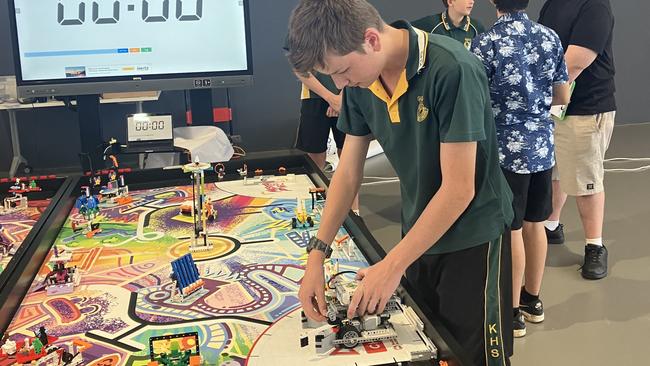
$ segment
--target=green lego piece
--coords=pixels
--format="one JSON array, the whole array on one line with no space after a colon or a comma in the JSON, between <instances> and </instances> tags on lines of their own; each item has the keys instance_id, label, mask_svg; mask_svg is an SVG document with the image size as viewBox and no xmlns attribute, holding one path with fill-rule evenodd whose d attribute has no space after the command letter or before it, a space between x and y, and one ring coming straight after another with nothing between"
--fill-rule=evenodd
<instances>
[{"instance_id":1,"label":"green lego piece","mask_svg":"<svg viewBox=\"0 0 650 366\"><path fill-rule=\"evenodd\" d=\"M32 341L32 346L34 349L35 354L39 354L41 353L43 348L43 344L39 338L34 338Z\"/></svg>"}]
</instances>

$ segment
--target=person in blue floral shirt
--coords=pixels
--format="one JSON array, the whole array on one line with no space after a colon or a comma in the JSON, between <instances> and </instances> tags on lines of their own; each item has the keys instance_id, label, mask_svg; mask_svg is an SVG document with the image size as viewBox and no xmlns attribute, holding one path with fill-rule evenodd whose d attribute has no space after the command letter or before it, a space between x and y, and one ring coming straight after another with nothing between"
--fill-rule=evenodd
<instances>
[{"instance_id":1,"label":"person in blue floral shirt","mask_svg":"<svg viewBox=\"0 0 650 366\"><path fill-rule=\"evenodd\" d=\"M513 286L513 324L515 337L523 337L526 332L525 319L536 324L544 319L543 305L539 298L546 257L547 245L544 222L552 212L552 169L555 163L553 134L554 124L550 114L551 104L567 104L569 100L568 74L562 44L554 31L530 20L525 12L529 0L492 0L497 9L498 19L491 29L475 38L470 49L483 63L490 86L492 105L496 123L500 165L514 195L513 206L515 217L511 226ZM522 276L526 285L522 289Z\"/></svg>"}]
</instances>

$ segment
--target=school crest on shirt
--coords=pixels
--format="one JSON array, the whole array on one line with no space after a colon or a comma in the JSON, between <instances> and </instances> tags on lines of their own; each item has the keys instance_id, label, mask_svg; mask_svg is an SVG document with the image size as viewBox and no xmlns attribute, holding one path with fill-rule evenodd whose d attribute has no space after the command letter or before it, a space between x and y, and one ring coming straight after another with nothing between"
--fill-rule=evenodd
<instances>
[{"instance_id":1,"label":"school crest on shirt","mask_svg":"<svg viewBox=\"0 0 650 366\"><path fill-rule=\"evenodd\" d=\"M424 97L422 96L418 96L417 98L418 102L417 115L417 121L419 122L423 122L427 117L429 113L429 108L424 105Z\"/></svg>"},{"instance_id":2,"label":"school crest on shirt","mask_svg":"<svg viewBox=\"0 0 650 366\"><path fill-rule=\"evenodd\" d=\"M464 43L464 47L469 50L471 47L472 42L472 38L465 38Z\"/></svg>"}]
</instances>

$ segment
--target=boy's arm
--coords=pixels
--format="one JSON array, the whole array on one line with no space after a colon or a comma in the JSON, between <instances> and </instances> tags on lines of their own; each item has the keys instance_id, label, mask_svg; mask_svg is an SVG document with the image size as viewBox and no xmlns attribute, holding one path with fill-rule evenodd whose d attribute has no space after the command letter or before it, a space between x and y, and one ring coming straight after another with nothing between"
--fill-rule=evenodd
<instances>
[{"instance_id":1,"label":"boy's arm","mask_svg":"<svg viewBox=\"0 0 650 366\"><path fill-rule=\"evenodd\" d=\"M407 268L441 238L467 208L474 197L475 191L475 173L477 142L462 142L460 143L441 143L440 157L442 174L442 184L407 235L388 254L385 259L373 266L359 272L359 278L365 278L363 283L364 291L356 291L348 310L348 318L356 314L375 313L382 311Z\"/></svg>"},{"instance_id":2,"label":"boy's arm","mask_svg":"<svg viewBox=\"0 0 650 366\"><path fill-rule=\"evenodd\" d=\"M352 205L354 199L358 193L363 176L363 171L369 145L371 139L370 135L362 136L346 135L346 139L337 169L332 179L327 193L327 197L320 224L319 229L316 235L319 239L327 243L331 243L348 213Z\"/></svg>"},{"instance_id":3,"label":"boy's arm","mask_svg":"<svg viewBox=\"0 0 650 366\"><path fill-rule=\"evenodd\" d=\"M571 78L569 74L564 51L560 39L555 34L555 39L557 50L556 60L557 64L553 79L553 95L552 106L562 105L561 106L567 105L570 103L571 91L571 86L572 82L569 81Z\"/></svg>"},{"instance_id":4,"label":"boy's arm","mask_svg":"<svg viewBox=\"0 0 650 366\"><path fill-rule=\"evenodd\" d=\"M317 94L321 97L338 113L340 110L342 102L342 98L341 94L335 94L328 90L317 78L310 74L308 77L304 77L297 73L295 74L301 82L309 89Z\"/></svg>"},{"instance_id":5,"label":"boy's arm","mask_svg":"<svg viewBox=\"0 0 650 366\"><path fill-rule=\"evenodd\" d=\"M566 60L566 64L568 69L569 81L571 82L575 81L582 72L594 62L598 55L595 51L584 47L574 45L570 45L567 49L565 56Z\"/></svg>"},{"instance_id":6,"label":"boy's arm","mask_svg":"<svg viewBox=\"0 0 650 366\"><path fill-rule=\"evenodd\" d=\"M346 139L339 163L328 190L325 205L316 237L326 243L332 243L340 227L351 207L354 198L358 192L363 175L363 171L369 144L371 140L370 135L362 136L346 135ZM317 321L324 321L327 310L324 298L324 282L323 263L326 255L320 250L312 250L309 254L304 275L298 295L306 316Z\"/></svg>"}]
</instances>

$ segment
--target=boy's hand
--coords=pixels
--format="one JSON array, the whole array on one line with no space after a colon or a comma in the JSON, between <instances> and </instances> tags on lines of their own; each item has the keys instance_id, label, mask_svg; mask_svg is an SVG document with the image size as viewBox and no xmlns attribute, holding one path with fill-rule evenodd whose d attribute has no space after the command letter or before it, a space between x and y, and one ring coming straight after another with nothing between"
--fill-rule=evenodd
<instances>
[{"instance_id":1,"label":"boy's hand","mask_svg":"<svg viewBox=\"0 0 650 366\"><path fill-rule=\"evenodd\" d=\"M326 116L331 118L340 116L338 115L340 114L336 111L330 106L329 106L326 113Z\"/></svg>"},{"instance_id":2,"label":"boy's hand","mask_svg":"<svg viewBox=\"0 0 650 366\"><path fill-rule=\"evenodd\" d=\"M313 256L310 255L298 294L303 309L306 316L313 320L321 322L326 321L327 307L325 301L325 293L324 272L321 258L319 264L317 260L311 260Z\"/></svg>"},{"instance_id":3,"label":"boy's hand","mask_svg":"<svg viewBox=\"0 0 650 366\"><path fill-rule=\"evenodd\" d=\"M361 281L355 292L349 305L347 315L349 319L355 316L362 316L366 314L379 314L383 312L389 299L390 299L399 284L404 271L395 269L392 265L385 260L383 260L370 267L360 270L357 274L357 279Z\"/></svg>"},{"instance_id":4,"label":"boy's hand","mask_svg":"<svg viewBox=\"0 0 650 366\"><path fill-rule=\"evenodd\" d=\"M332 95L327 101L329 105L337 114L341 112L340 111L342 104L342 97L343 93L341 92L338 94L332 94Z\"/></svg>"}]
</instances>

